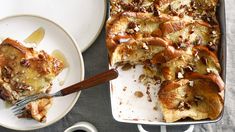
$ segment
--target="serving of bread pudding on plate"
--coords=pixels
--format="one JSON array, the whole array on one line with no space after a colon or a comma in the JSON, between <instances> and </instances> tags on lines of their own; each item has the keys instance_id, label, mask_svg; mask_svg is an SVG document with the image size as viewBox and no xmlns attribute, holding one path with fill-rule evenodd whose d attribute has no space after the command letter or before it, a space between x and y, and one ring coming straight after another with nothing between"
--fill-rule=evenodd
<instances>
[{"instance_id":1,"label":"serving of bread pudding on plate","mask_svg":"<svg viewBox=\"0 0 235 132\"><path fill-rule=\"evenodd\" d=\"M223 94L224 90L224 83L221 77L221 67L218 57L220 45L220 38L221 36L219 22L217 21L216 12L217 0L110 0L110 16L106 24L106 46L108 50L110 66L119 67L126 65L143 65L143 74L140 82L144 84L150 83L155 85L156 81L150 81L157 78L161 82L157 97L157 103L160 107L163 115L164 122L175 122L187 118L195 120L209 119L214 120L218 118L222 112L224 100Z\"/></svg>"},{"instance_id":2,"label":"serving of bread pudding on plate","mask_svg":"<svg viewBox=\"0 0 235 132\"><path fill-rule=\"evenodd\" d=\"M44 51L37 51L32 48L25 47L24 45L17 41L9 38L6 38L0 45L0 98L9 103L13 104L27 96L28 96L40 93L48 93L51 89L53 79L63 70L64 66L63 62L55 58L48 54ZM36 100L26 105L25 110L21 117L32 118L40 122L46 121L46 116L47 112L52 104L52 99L48 98L41 98L43 99Z\"/></svg>"}]
</instances>

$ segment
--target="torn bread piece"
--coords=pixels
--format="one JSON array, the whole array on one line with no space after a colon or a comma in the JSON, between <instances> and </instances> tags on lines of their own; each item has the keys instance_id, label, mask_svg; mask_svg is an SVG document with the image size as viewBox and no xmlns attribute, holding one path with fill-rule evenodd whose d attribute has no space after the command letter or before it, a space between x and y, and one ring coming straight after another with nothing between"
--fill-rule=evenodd
<instances>
[{"instance_id":1,"label":"torn bread piece","mask_svg":"<svg viewBox=\"0 0 235 132\"><path fill-rule=\"evenodd\" d=\"M27 96L33 95L39 93L48 93L51 88L53 79L63 70L64 66L63 62L49 55L43 51L36 51L32 48L28 48L24 46L18 41L7 38L2 43L0 46L0 98L12 104L21 99ZM39 121L41 119L35 119Z\"/></svg>"},{"instance_id":2,"label":"torn bread piece","mask_svg":"<svg viewBox=\"0 0 235 132\"><path fill-rule=\"evenodd\" d=\"M213 74L219 75L221 69L217 56L205 46L195 46L190 48L189 47L186 51L182 50L174 50L176 49L171 50L166 53L164 51L156 54L151 61L155 65L159 63L161 64L158 68L160 69L161 73L165 80L169 80L180 79L184 78L184 74L188 72L196 72L202 74L215 73Z\"/></svg>"},{"instance_id":3,"label":"torn bread piece","mask_svg":"<svg viewBox=\"0 0 235 132\"><path fill-rule=\"evenodd\" d=\"M218 92L218 88L217 84L212 81L208 80L206 81L203 79L198 78L193 80L183 79L172 81L166 81L162 84L160 89L158 93L159 102L164 118L165 122L174 122L188 117L197 120L207 119L208 118L213 120L219 117L220 113L222 112L223 106L223 100L221 96L220 96Z\"/></svg>"},{"instance_id":4,"label":"torn bread piece","mask_svg":"<svg viewBox=\"0 0 235 132\"><path fill-rule=\"evenodd\" d=\"M21 118L32 118L40 122L46 122L46 119L48 111L51 108L52 104L52 98L41 98L43 99L39 99L35 101L33 101L27 104L24 109L25 110L20 117Z\"/></svg>"}]
</instances>

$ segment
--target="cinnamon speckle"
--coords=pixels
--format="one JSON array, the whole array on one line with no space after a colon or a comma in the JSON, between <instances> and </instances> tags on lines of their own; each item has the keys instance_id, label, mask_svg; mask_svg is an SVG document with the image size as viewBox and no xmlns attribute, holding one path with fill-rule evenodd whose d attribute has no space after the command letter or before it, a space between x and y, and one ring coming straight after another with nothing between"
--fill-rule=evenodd
<instances>
[{"instance_id":1,"label":"cinnamon speckle","mask_svg":"<svg viewBox=\"0 0 235 132\"><path fill-rule=\"evenodd\" d=\"M123 91L126 91L127 88L126 85L123 89Z\"/></svg>"}]
</instances>

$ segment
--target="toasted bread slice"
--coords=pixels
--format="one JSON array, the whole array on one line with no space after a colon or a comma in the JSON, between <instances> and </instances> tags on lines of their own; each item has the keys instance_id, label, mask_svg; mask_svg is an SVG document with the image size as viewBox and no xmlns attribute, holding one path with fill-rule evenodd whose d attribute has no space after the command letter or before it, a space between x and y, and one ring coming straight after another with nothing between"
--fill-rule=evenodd
<instances>
[{"instance_id":1,"label":"toasted bread slice","mask_svg":"<svg viewBox=\"0 0 235 132\"><path fill-rule=\"evenodd\" d=\"M154 64L160 63L162 65L159 67L161 70L161 72L163 76L166 80L172 80L177 79L184 78L184 74L188 72L196 72L202 74L215 73L213 74L219 75L219 74L221 70L219 62L217 56L205 46L195 46L191 49L192 48L188 48L186 51L182 50L177 50L173 49L172 52L168 51L165 53L166 51L156 53L151 62Z\"/></svg>"},{"instance_id":2,"label":"toasted bread slice","mask_svg":"<svg viewBox=\"0 0 235 132\"><path fill-rule=\"evenodd\" d=\"M156 38L150 37L152 38L146 38L138 40L130 39L126 42L121 43L117 46L112 54L110 54L110 61L111 65L117 64L119 63L126 64L124 63L135 64L140 64L144 61L153 57L153 55L164 50L167 45L167 42L160 38L154 37Z\"/></svg>"},{"instance_id":3,"label":"toasted bread slice","mask_svg":"<svg viewBox=\"0 0 235 132\"><path fill-rule=\"evenodd\" d=\"M163 35L163 37L165 40L169 40L176 48L184 48L191 44L196 45L205 45L209 47L212 51L216 52L217 50L220 39L220 30L218 26L212 26L209 24L205 22L201 21L193 21L190 23L183 23L180 21L169 21L162 24L161 28Z\"/></svg>"},{"instance_id":4,"label":"toasted bread slice","mask_svg":"<svg viewBox=\"0 0 235 132\"><path fill-rule=\"evenodd\" d=\"M108 19L106 30L107 30L106 43L109 53L110 58L110 62L112 65L120 61L137 63L144 60L145 59L150 59L151 56L155 53L162 50L165 45L168 43L163 40L164 39L159 38L162 34L160 29L159 28L159 24L163 22L164 20L160 21L160 17L154 17L152 14L146 13L124 12L124 13L117 15L113 16L109 21ZM168 19L167 17L166 20Z\"/></svg>"},{"instance_id":5,"label":"toasted bread slice","mask_svg":"<svg viewBox=\"0 0 235 132\"><path fill-rule=\"evenodd\" d=\"M213 73L209 73L205 75L206 74L202 74L195 72L188 72L185 74L185 78L190 80L199 79L203 79L204 81L208 81L208 80L216 84L217 84L218 88L217 90L218 92L222 92L223 91L225 86L223 81L219 75Z\"/></svg>"},{"instance_id":6,"label":"toasted bread slice","mask_svg":"<svg viewBox=\"0 0 235 132\"><path fill-rule=\"evenodd\" d=\"M196 120L206 119L208 118L213 120L214 119L218 118L218 117L222 111L223 107L223 100L217 91L218 87L216 84L211 81L206 81L202 79L196 79L192 81L190 81L186 79L180 79L182 80L168 81L167 81L162 84L160 89L158 93L159 102L164 118L165 122L174 122L188 117L193 119Z\"/></svg>"},{"instance_id":7,"label":"toasted bread slice","mask_svg":"<svg viewBox=\"0 0 235 132\"><path fill-rule=\"evenodd\" d=\"M4 40L0 46L0 61L1 59L0 66L0 97L4 100L9 102L13 104L17 101L27 96L28 96L43 92L44 93L50 91L53 79L62 71L64 67L61 61L49 55L43 51L38 52L31 48L27 48L20 43L14 40L8 38Z\"/></svg>"},{"instance_id":8,"label":"toasted bread slice","mask_svg":"<svg viewBox=\"0 0 235 132\"><path fill-rule=\"evenodd\" d=\"M111 16L125 11L140 12L153 12L154 10L154 1L156 0L110 0L110 12Z\"/></svg>"}]
</instances>

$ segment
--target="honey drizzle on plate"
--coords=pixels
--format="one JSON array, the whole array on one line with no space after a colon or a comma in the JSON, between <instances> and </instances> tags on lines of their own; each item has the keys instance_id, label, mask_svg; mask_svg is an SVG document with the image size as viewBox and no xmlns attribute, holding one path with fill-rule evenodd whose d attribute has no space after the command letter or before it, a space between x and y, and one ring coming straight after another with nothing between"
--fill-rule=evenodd
<instances>
[{"instance_id":1,"label":"honey drizzle on plate","mask_svg":"<svg viewBox=\"0 0 235 132\"><path fill-rule=\"evenodd\" d=\"M64 66L64 68L70 67L69 66L69 64L66 59L64 55L61 51L57 50L54 50L51 55L59 60L63 62Z\"/></svg>"},{"instance_id":2,"label":"honey drizzle on plate","mask_svg":"<svg viewBox=\"0 0 235 132\"><path fill-rule=\"evenodd\" d=\"M36 30L31 34L23 41L26 43L32 43L36 45L36 46L43 40L45 33L45 29L41 27Z\"/></svg>"}]
</instances>

